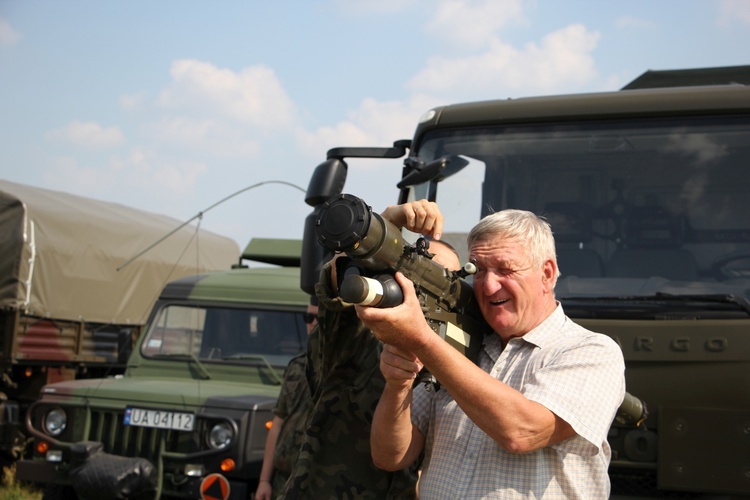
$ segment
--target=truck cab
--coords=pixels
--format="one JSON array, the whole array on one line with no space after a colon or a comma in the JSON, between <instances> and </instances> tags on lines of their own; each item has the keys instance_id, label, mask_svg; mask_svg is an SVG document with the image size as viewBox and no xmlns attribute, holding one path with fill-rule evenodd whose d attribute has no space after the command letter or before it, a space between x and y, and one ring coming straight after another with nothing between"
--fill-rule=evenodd
<instances>
[{"instance_id":1,"label":"truck cab","mask_svg":"<svg viewBox=\"0 0 750 500\"><path fill-rule=\"evenodd\" d=\"M398 158L405 155L397 201L436 200L446 218L443 238L465 253L467 232L482 216L507 208L526 209L546 218L554 232L560 276L555 292L567 315L586 328L609 335L621 346L626 363L627 392L637 399L613 423L608 437L613 451L610 472L613 497L660 498L664 497L719 498L750 493L750 174L750 67L648 72L621 91L450 104L430 110L421 117L412 140L397 141L387 148L334 148L322 168L335 172L347 158L365 157ZM338 185L330 180L317 185Z\"/></svg>"},{"instance_id":2,"label":"truck cab","mask_svg":"<svg viewBox=\"0 0 750 500\"><path fill-rule=\"evenodd\" d=\"M21 479L45 483L45 498L93 497L118 498L200 497L206 493L221 498L247 498L257 487L267 431L288 361L305 350L307 333L304 315L310 298L299 287L299 240L253 240L243 254L243 258L277 265L261 267L241 267L186 277L169 283L159 297L123 375L108 378L62 382L43 387L40 399L29 409L26 424L35 441L33 458L18 462L17 475Z\"/></svg>"}]
</instances>

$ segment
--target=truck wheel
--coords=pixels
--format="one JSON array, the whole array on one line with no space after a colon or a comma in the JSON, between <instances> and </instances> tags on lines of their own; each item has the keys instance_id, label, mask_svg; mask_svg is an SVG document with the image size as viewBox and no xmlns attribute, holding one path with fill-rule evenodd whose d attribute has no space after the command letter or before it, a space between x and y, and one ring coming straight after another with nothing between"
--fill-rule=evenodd
<instances>
[{"instance_id":1,"label":"truck wheel","mask_svg":"<svg viewBox=\"0 0 750 500\"><path fill-rule=\"evenodd\" d=\"M71 486L67 486L51 484L46 486L43 491L42 500L79 500L74 490Z\"/></svg>"}]
</instances>

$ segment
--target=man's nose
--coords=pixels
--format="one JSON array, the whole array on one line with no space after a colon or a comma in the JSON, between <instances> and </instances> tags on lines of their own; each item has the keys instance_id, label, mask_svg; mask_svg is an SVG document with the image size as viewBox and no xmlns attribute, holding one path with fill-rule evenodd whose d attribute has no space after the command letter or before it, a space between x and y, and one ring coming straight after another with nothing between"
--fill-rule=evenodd
<instances>
[{"instance_id":1,"label":"man's nose","mask_svg":"<svg viewBox=\"0 0 750 500\"><path fill-rule=\"evenodd\" d=\"M502 288L502 281L496 273L487 272L483 278L481 285L482 287L482 291L487 295L491 295Z\"/></svg>"}]
</instances>

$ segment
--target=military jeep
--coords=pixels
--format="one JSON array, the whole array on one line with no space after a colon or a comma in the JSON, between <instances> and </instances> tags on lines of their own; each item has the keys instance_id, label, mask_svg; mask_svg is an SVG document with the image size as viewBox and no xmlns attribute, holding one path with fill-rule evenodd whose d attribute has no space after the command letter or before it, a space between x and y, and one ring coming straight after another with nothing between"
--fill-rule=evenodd
<instances>
[{"instance_id":1,"label":"military jeep","mask_svg":"<svg viewBox=\"0 0 750 500\"><path fill-rule=\"evenodd\" d=\"M124 374L110 378L70 381L46 385L28 413L26 424L35 441L33 458L18 462L17 474L20 479L45 483L45 498L154 498L174 496L184 498L247 498L257 487L267 430L288 360L306 348L306 326L303 318L309 298L300 288L299 267L271 267L235 268L230 270L190 276L169 283L162 292ZM290 240L253 240L242 257L283 265L298 264L301 242Z\"/></svg>"}]
</instances>

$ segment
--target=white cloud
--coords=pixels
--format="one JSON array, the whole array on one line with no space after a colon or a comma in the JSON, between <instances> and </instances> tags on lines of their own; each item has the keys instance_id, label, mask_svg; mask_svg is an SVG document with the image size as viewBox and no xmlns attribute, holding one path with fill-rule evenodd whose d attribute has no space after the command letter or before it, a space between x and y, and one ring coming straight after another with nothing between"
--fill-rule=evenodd
<instances>
[{"instance_id":1,"label":"white cloud","mask_svg":"<svg viewBox=\"0 0 750 500\"><path fill-rule=\"evenodd\" d=\"M154 210L158 206L161 213L172 202L194 192L199 176L207 170L206 164L192 160L163 158L150 151L135 147L123 157L114 157L102 162L95 158L80 158L60 157L52 159L49 163L51 167L42 175L46 185L53 185L62 190L77 193L97 193L96 198L115 200L121 199L123 191L134 191L138 193L139 205L152 205L143 208L147 210Z\"/></svg>"},{"instance_id":2,"label":"white cloud","mask_svg":"<svg viewBox=\"0 0 750 500\"><path fill-rule=\"evenodd\" d=\"M159 104L165 107L182 111L199 112L228 117L262 130L290 127L295 122L295 111L293 103L270 68L260 65L245 68L238 72L227 69L218 68L210 63L194 60L178 60L173 63L170 71L173 81L170 88L163 90L159 99Z\"/></svg>"},{"instance_id":3,"label":"white cloud","mask_svg":"<svg viewBox=\"0 0 750 500\"><path fill-rule=\"evenodd\" d=\"M1 17L0 18L0 46L10 46L16 44L21 38L21 34L15 31L7 20Z\"/></svg>"},{"instance_id":4,"label":"white cloud","mask_svg":"<svg viewBox=\"0 0 750 500\"><path fill-rule=\"evenodd\" d=\"M371 98L364 99L358 108L348 113L347 119L329 127L322 127L314 131L299 131L298 139L301 149L311 155L320 155L321 151L340 146L359 147L373 146L390 148L395 140L411 139L419 118L424 112L438 104L437 100L421 95L414 95L407 101L396 101L380 102Z\"/></svg>"},{"instance_id":5,"label":"white cloud","mask_svg":"<svg viewBox=\"0 0 750 500\"><path fill-rule=\"evenodd\" d=\"M116 178L110 169L104 169L99 165L88 167L80 165L77 159L69 157L55 157L48 162L49 168L41 175L45 185L52 186L63 191L104 199L107 191L113 189L116 184Z\"/></svg>"},{"instance_id":6,"label":"white cloud","mask_svg":"<svg viewBox=\"0 0 750 500\"><path fill-rule=\"evenodd\" d=\"M127 176L130 184L154 192L162 193L166 190L174 194L182 195L193 192L198 178L201 174L207 171L206 165L201 162L182 159L178 160L161 158L156 157L153 153L138 148L133 150L119 166L120 173Z\"/></svg>"},{"instance_id":7,"label":"white cloud","mask_svg":"<svg viewBox=\"0 0 750 500\"><path fill-rule=\"evenodd\" d=\"M431 107L463 100L478 100L484 98L500 98L510 94L535 95L549 93L560 93L567 89L572 91L592 81L597 75L593 53L599 41L600 33L590 31L582 24L571 25L548 34L539 41L519 48L504 42L496 33L510 22L525 21L523 11L524 4L517 0L448 0L435 4L435 14L426 29L437 37L462 43L464 47L484 45L484 51L463 57L434 56L406 83L411 97L404 101L381 102L370 98L363 100L358 108L349 112L346 118L335 124L312 131L298 131L298 141L302 150L311 155L320 155L320 151L340 146L390 146L395 139L411 138L420 116Z\"/></svg>"},{"instance_id":8,"label":"white cloud","mask_svg":"<svg viewBox=\"0 0 750 500\"><path fill-rule=\"evenodd\" d=\"M722 0L719 9L719 24L730 24L734 22L750 26L750 3L746 0Z\"/></svg>"},{"instance_id":9,"label":"white cloud","mask_svg":"<svg viewBox=\"0 0 750 500\"><path fill-rule=\"evenodd\" d=\"M416 74L407 84L410 89L440 95L460 94L475 96L474 100L485 93L489 93L495 98L502 97L501 93L529 95L563 91L578 88L597 76L593 54L599 39L599 32L590 32L582 24L575 24L546 35L539 44L530 43L520 50L495 38L484 53L463 58L433 57L428 60L427 66Z\"/></svg>"},{"instance_id":10,"label":"white cloud","mask_svg":"<svg viewBox=\"0 0 750 500\"><path fill-rule=\"evenodd\" d=\"M217 158L237 157L244 158L251 158L256 156L261 148L258 142L247 137L243 129L238 127L233 127L216 119L196 119L185 117L174 117L170 118L163 118L155 123L145 126L147 136L152 138L159 143L173 144L189 150L199 150Z\"/></svg>"},{"instance_id":11,"label":"white cloud","mask_svg":"<svg viewBox=\"0 0 750 500\"><path fill-rule=\"evenodd\" d=\"M620 89L630 81L632 80L632 76L623 74L619 74L617 75L611 75L603 79L601 87L601 91L607 91Z\"/></svg>"},{"instance_id":12,"label":"white cloud","mask_svg":"<svg viewBox=\"0 0 750 500\"><path fill-rule=\"evenodd\" d=\"M474 48L486 45L487 41L496 37L499 29L511 22L525 22L523 14L523 7L520 0L445 0L438 4L431 19L426 26L426 30L429 34L453 44Z\"/></svg>"},{"instance_id":13,"label":"white cloud","mask_svg":"<svg viewBox=\"0 0 750 500\"><path fill-rule=\"evenodd\" d=\"M159 122L147 126L147 134L155 136L156 141L164 141L173 143L184 146L195 146L205 143L206 139L217 126L216 120L205 119L203 120L197 120L181 117L179 118L163 118Z\"/></svg>"},{"instance_id":14,"label":"white cloud","mask_svg":"<svg viewBox=\"0 0 750 500\"><path fill-rule=\"evenodd\" d=\"M300 130L297 135L300 147L306 154L315 155L336 146L391 146L394 140L411 138L420 116L434 106L465 100L504 97L501 93L534 95L554 92L558 93L565 88L574 89L589 82L597 76L592 53L599 41L599 34L588 30L581 24L570 26L548 34L541 41L517 48L491 35L487 41L488 47L483 53L462 58L434 57L406 84L411 96L405 101L381 102L371 98L363 100L358 108L349 112L345 119L335 124L312 131ZM451 0L438 19L460 3ZM489 3L472 3L474 8L487 7ZM503 23L496 20L493 26L498 27ZM436 20L434 26L441 24Z\"/></svg>"},{"instance_id":15,"label":"white cloud","mask_svg":"<svg viewBox=\"0 0 750 500\"><path fill-rule=\"evenodd\" d=\"M88 122L74 121L69 123L66 127L51 132L47 134L47 139L57 140L61 140L83 148L92 149L103 149L115 147L124 142L124 136L120 130L116 127L105 127L95 122Z\"/></svg>"}]
</instances>

